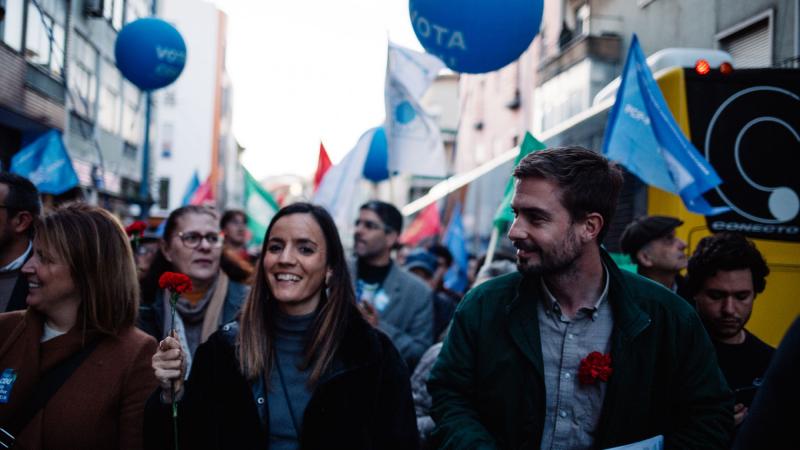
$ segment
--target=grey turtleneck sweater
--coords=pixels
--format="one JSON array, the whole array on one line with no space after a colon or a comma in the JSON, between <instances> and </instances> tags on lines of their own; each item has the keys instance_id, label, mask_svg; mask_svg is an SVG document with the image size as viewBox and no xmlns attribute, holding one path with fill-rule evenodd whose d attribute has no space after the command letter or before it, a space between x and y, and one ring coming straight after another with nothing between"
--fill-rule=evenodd
<instances>
[{"instance_id":1,"label":"grey turtleneck sweater","mask_svg":"<svg viewBox=\"0 0 800 450\"><path fill-rule=\"evenodd\" d=\"M306 385L310 371L298 369L303 357L303 350L308 332L317 313L300 316L292 316L279 312L275 316L276 326L276 338L274 343L277 361L273 366L269 379L269 391L267 396L269 412L269 449L274 450L294 450L299 448L299 435L302 428L303 415L312 393Z\"/></svg>"}]
</instances>

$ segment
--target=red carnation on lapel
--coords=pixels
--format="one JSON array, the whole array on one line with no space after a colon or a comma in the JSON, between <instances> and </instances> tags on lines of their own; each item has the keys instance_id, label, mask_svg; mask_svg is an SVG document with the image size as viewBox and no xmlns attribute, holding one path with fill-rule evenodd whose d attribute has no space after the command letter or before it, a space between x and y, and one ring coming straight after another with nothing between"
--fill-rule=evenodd
<instances>
[{"instance_id":1,"label":"red carnation on lapel","mask_svg":"<svg viewBox=\"0 0 800 450\"><path fill-rule=\"evenodd\" d=\"M594 351L580 361L578 375L580 383L585 385L590 384L596 384L597 380L607 382L613 371L611 364L611 355Z\"/></svg>"}]
</instances>

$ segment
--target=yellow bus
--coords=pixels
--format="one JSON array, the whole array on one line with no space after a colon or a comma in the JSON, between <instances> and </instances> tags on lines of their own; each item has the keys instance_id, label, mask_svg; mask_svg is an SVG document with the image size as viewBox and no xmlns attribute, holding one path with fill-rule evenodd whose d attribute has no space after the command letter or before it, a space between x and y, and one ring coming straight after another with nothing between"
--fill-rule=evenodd
<instances>
[{"instance_id":1,"label":"yellow bus","mask_svg":"<svg viewBox=\"0 0 800 450\"><path fill-rule=\"evenodd\" d=\"M618 251L619 236L627 223L639 216L660 214L678 217L685 223L675 232L686 241L691 253L700 239L714 232L727 231L741 232L753 240L766 259L770 268L766 291L757 297L747 328L767 343L776 346L791 323L800 313L800 166L800 69L763 68L738 70L723 66L699 64L695 67L671 67L656 72L655 77L674 116L683 131L717 171L724 183L704 196L712 206L727 206L731 211L711 218L689 212L678 196L644 184L631 174L627 174L618 211L604 245L612 251ZM599 93L593 108L543 134L539 139L549 146L576 144L600 150L614 88Z\"/></svg>"}]
</instances>

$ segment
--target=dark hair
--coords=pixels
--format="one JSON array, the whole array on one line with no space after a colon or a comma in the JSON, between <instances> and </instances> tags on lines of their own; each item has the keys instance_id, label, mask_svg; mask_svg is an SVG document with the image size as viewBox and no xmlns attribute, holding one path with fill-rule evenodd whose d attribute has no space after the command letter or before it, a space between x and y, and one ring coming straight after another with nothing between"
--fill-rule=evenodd
<instances>
[{"instance_id":1,"label":"dark hair","mask_svg":"<svg viewBox=\"0 0 800 450\"><path fill-rule=\"evenodd\" d=\"M439 257L444 258L448 267L452 264L453 260L452 254L447 247L440 244L434 244L429 247L428 251L434 255L438 258Z\"/></svg>"},{"instance_id":2,"label":"dark hair","mask_svg":"<svg viewBox=\"0 0 800 450\"><path fill-rule=\"evenodd\" d=\"M327 255L326 267L332 272L328 284L328 292L323 288L317 315L310 331L310 338L305 345L304 356L300 369L304 370L311 369L308 385L315 385L331 363L347 327L349 310L355 306L355 297L343 247L335 224L329 213L322 207L302 202L289 205L279 210L270 222L264 237L261 252L265 254L270 234L275 223L283 217L294 214L310 214L319 225L325 240ZM277 311L277 303L270 293L262 257L257 264L255 283L242 310L241 323L237 346L241 373L252 381L263 374L269 374L275 357L274 341L275 337L275 324L272 319Z\"/></svg>"},{"instance_id":3,"label":"dark hair","mask_svg":"<svg viewBox=\"0 0 800 450\"><path fill-rule=\"evenodd\" d=\"M133 255L126 233L118 219L106 210L85 204L75 203L57 209L46 214L36 225L36 245L38 251L53 252L49 256L67 265L81 300L78 316L86 329L110 335L117 335L124 329L133 325L138 311L139 289Z\"/></svg>"},{"instance_id":4,"label":"dark hair","mask_svg":"<svg viewBox=\"0 0 800 450\"><path fill-rule=\"evenodd\" d=\"M160 277L164 272L175 271L173 264L168 261L159 248L150 267L141 282L141 293L142 303L148 304L153 302L159 289L159 285L158 281ZM208 215L216 220L218 217L216 211L206 206L196 205L187 205L176 209L171 212L166 221L162 240L169 242L172 238L178 225L178 219L189 214L203 214Z\"/></svg>"},{"instance_id":5,"label":"dark hair","mask_svg":"<svg viewBox=\"0 0 800 450\"><path fill-rule=\"evenodd\" d=\"M562 191L561 203L569 213L572 220L580 220L593 211L603 216L603 226L598 236L598 243L602 242L610 226L616 207L618 198L624 179L622 170L615 164L598 153L579 146L552 148L531 153L523 158L513 172L513 176L518 179L533 178L541 178L555 182Z\"/></svg>"},{"instance_id":6,"label":"dark hair","mask_svg":"<svg viewBox=\"0 0 800 450\"><path fill-rule=\"evenodd\" d=\"M766 286L766 278L770 271L765 260L755 245L742 234L725 232L706 237L701 240L688 262L687 269L687 290L689 295L693 296L699 292L706 280L712 277L720 270L726 271L750 269L755 294L762 293Z\"/></svg>"},{"instance_id":7,"label":"dark hair","mask_svg":"<svg viewBox=\"0 0 800 450\"><path fill-rule=\"evenodd\" d=\"M389 231L393 231L399 234L402 232L403 224L403 217L399 210L393 205L389 203L377 200L372 200L360 206L360 210L369 210L374 212L381 220Z\"/></svg>"},{"instance_id":8,"label":"dark hair","mask_svg":"<svg viewBox=\"0 0 800 450\"><path fill-rule=\"evenodd\" d=\"M230 209L225 211L220 220L220 227L223 228L227 225L227 223L233 220L238 216L241 216L244 220L246 224L248 220L247 214L242 210L238 209Z\"/></svg>"},{"instance_id":9,"label":"dark hair","mask_svg":"<svg viewBox=\"0 0 800 450\"><path fill-rule=\"evenodd\" d=\"M38 191L34 184L28 179L17 174L9 172L0 172L0 183L7 185L9 189L4 204L9 213L23 211L29 212L35 219L41 214L41 204ZM29 227L29 235L32 235L34 226Z\"/></svg>"}]
</instances>

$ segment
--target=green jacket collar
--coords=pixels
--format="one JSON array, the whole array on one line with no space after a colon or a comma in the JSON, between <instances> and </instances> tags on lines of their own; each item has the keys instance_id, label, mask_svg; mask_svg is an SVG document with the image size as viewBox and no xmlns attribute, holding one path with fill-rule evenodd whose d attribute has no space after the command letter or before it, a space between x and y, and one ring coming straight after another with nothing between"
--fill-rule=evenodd
<instances>
[{"instance_id":1,"label":"green jacket collar","mask_svg":"<svg viewBox=\"0 0 800 450\"><path fill-rule=\"evenodd\" d=\"M506 304L505 308L510 332L515 343L540 374L544 374L537 310L537 303L544 300L544 294L541 289L540 277L527 277L520 275L516 293ZM651 323L651 318L639 307L624 280L624 275L605 250L601 249L601 257L608 270L610 280L608 298L614 318L614 332L612 336L612 353L620 353L623 346L643 331Z\"/></svg>"}]
</instances>

